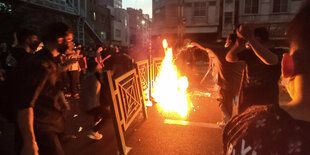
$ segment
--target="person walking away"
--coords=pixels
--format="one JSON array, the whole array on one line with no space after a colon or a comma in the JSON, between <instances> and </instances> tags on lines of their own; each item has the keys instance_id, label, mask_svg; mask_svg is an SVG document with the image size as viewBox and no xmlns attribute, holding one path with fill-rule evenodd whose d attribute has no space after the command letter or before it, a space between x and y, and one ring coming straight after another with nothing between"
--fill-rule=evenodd
<instances>
[{"instance_id":1,"label":"person walking away","mask_svg":"<svg viewBox=\"0 0 310 155\"><path fill-rule=\"evenodd\" d=\"M83 110L87 112L89 114L93 116L95 124L89 132L87 136L92 139L97 140L103 139L102 138L102 134L99 133L99 131L102 127L103 125L103 121L104 107L101 105L100 100L101 93L102 89L102 80L103 80L101 75L102 73L101 67L99 65L95 60L95 58L90 58L87 62L88 68L85 75L82 79L81 84L81 107L83 107Z\"/></svg>"}]
</instances>

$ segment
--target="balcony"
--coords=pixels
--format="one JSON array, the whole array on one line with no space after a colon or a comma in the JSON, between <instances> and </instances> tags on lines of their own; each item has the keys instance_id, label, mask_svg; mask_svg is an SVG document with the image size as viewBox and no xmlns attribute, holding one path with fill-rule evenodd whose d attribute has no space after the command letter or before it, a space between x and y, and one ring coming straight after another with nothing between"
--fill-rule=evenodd
<instances>
[{"instance_id":1,"label":"balcony","mask_svg":"<svg viewBox=\"0 0 310 155\"><path fill-rule=\"evenodd\" d=\"M248 15L243 15L239 16L239 20L240 24L245 23L286 23L291 21L295 15L296 14L286 13L284 14L275 14L259 15L252 15L254 14Z\"/></svg>"},{"instance_id":2,"label":"balcony","mask_svg":"<svg viewBox=\"0 0 310 155\"><path fill-rule=\"evenodd\" d=\"M79 15L79 8L75 8L73 4L73 0L69 0L68 2L65 0L21 0L21 1L35 5L51 9L57 11L74 15Z\"/></svg>"}]
</instances>

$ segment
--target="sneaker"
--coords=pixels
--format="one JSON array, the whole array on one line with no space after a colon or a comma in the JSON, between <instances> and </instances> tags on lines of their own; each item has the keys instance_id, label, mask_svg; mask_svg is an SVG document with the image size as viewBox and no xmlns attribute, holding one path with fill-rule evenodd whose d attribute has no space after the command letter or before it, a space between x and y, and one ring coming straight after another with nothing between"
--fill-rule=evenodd
<instances>
[{"instance_id":1,"label":"sneaker","mask_svg":"<svg viewBox=\"0 0 310 155\"><path fill-rule=\"evenodd\" d=\"M101 140L103 136L104 135L100 134L97 130L97 132L92 131L91 130L87 136L91 139L96 140Z\"/></svg>"},{"instance_id":2,"label":"sneaker","mask_svg":"<svg viewBox=\"0 0 310 155\"><path fill-rule=\"evenodd\" d=\"M74 94L72 97L75 99L80 99L80 97L78 93Z\"/></svg>"}]
</instances>

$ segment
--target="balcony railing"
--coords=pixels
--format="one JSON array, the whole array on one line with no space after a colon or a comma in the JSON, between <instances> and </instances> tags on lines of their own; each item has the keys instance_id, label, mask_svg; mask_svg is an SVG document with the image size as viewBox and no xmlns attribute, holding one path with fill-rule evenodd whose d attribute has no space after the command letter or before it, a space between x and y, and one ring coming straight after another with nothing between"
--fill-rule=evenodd
<instances>
[{"instance_id":1,"label":"balcony railing","mask_svg":"<svg viewBox=\"0 0 310 155\"><path fill-rule=\"evenodd\" d=\"M71 3L68 3L64 0L20 0L27 3L31 3L31 4L39 6L44 7L58 11L74 15L78 15L79 13L79 8L75 8ZM71 2L70 0L69 2Z\"/></svg>"},{"instance_id":2,"label":"balcony railing","mask_svg":"<svg viewBox=\"0 0 310 155\"><path fill-rule=\"evenodd\" d=\"M239 22L242 23L283 23L290 22L293 18L296 15L294 14L289 13L285 14L276 14L258 15L245 15L239 16Z\"/></svg>"}]
</instances>

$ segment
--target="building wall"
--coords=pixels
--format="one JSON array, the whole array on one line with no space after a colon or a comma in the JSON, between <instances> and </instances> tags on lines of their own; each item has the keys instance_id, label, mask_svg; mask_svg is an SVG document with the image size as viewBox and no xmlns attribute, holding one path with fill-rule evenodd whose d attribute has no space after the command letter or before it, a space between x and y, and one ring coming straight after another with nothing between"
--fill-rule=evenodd
<instances>
[{"instance_id":1,"label":"building wall","mask_svg":"<svg viewBox=\"0 0 310 155\"><path fill-rule=\"evenodd\" d=\"M275 3L275 0L261 0L256 2L255 0L240 0L239 3L239 13L237 18L238 24L260 24L266 26L269 30L270 35L271 39L276 40L280 39L282 40L286 38L285 36L286 26L294 17L295 15L298 11L302 4L302 0L280 0L280 6L279 3Z\"/></svg>"},{"instance_id":2,"label":"building wall","mask_svg":"<svg viewBox=\"0 0 310 155\"><path fill-rule=\"evenodd\" d=\"M239 14L239 19L238 19L240 23L285 23L290 22L299 9L301 5L302 0L287 0L286 7L283 5L281 6L282 10L278 11L274 11L279 7L273 6L275 5L274 0L264 0L258 1L258 6L257 12L253 11L254 12L249 11L247 12L246 8L250 8L250 10L255 10L254 7L246 7L246 0L241 0L239 4L240 9ZM248 0L251 1L256 1L254 0ZM279 0L283 2L285 1L281 0Z\"/></svg>"},{"instance_id":3,"label":"building wall","mask_svg":"<svg viewBox=\"0 0 310 155\"><path fill-rule=\"evenodd\" d=\"M120 46L124 46L128 47L129 45L129 30L128 21L129 17L127 11L123 9L119 8L115 8L115 14L113 23L114 23L113 35L113 39L114 41L118 41Z\"/></svg>"},{"instance_id":4,"label":"building wall","mask_svg":"<svg viewBox=\"0 0 310 155\"><path fill-rule=\"evenodd\" d=\"M175 39L180 38L180 34L184 34L184 37L192 38L196 34L202 34L206 35L218 33L218 26L221 24L219 19L220 15L220 10L221 4L219 0L184 0L183 2L179 0L153 0L153 14L152 35L155 36L169 36ZM212 40L216 40L215 38Z\"/></svg>"},{"instance_id":5,"label":"building wall","mask_svg":"<svg viewBox=\"0 0 310 155\"><path fill-rule=\"evenodd\" d=\"M72 14L65 11L59 11L58 9L54 9L51 7L46 6L42 5L38 5L33 3L21 1L17 3L14 3L14 9L13 13L9 16L5 18L0 18L3 19L0 28L0 35L6 34L7 33L11 33L21 28L27 28L32 29L38 33L39 35L43 32L41 32L44 27L52 22L63 22L70 26L73 32L74 32L74 36L76 36L77 36L77 28L78 16ZM76 37L73 39L75 39L76 42Z\"/></svg>"},{"instance_id":6,"label":"building wall","mask_svg":"<svg viewBox=\"0 0 310 155\"><path fill-rule=\"evenodd\" d=\"M130 42L129 35L129 30L128 21L129 17L127 11L123 9L119 8L112 8L112 13L113 19L111 23L112 30L111 35L112 44L120 46L127 47L129 46L129 40Z\"/></svg>"},{"instance_id":7,"label":"building wall","mask_svg":"<svg viewBox=\"0 0 310 155\"><path fill-rule=\"evenodd\" d=\"M151 21L148 14L143 14L143 13L141 9L137 10L132 8L127 8L127 11L129 15L129 22L130 42L130 52L131 56L138 60L145 59L147 58L148 54L148 49L150 41L151 25Z\"/></svg>"},{"instance_id":8,"label":"building wall","mask_svg":"<svg viewBox=\"0 0 310 155\"><path fill-rule=\"evenodd\" d=\"M236 7L236 0L227 0L223 1L223 6L222 29L222 36L223 38L230 34L231 33L233 33L233 31L235 28L236 19L235 21L236 14L238 14Z\"/></svg>"},{"instance_id":9,"label":"building wall","mask_svg":"<svg viewBox=\"0 0 310 155\"><path fill-rule=\"evenodd\" d=\"M101 42L108 45L111 39L111 24L110 26L111 20L110 15L110 10L103 4L93 0L91 1L87 1L87 6L86 4L87 9L86 14L87 14L86 19L87 23L90 25L91 29L90 31L92 31L96 34L91 36L96 37L101 41ZM99 42L94 40L97 45ZM92 32L87 31L90 33Z\"/></svg>"},{"instance_id":10,"label":"building wall","mask_svg":"<svg viewBox=\"0 0 310 155\"><path fill-rule=\"evenodd\" d=\"M114 8L122 8L122 0L114 0Z\"/></svg>"}]
</instances>

